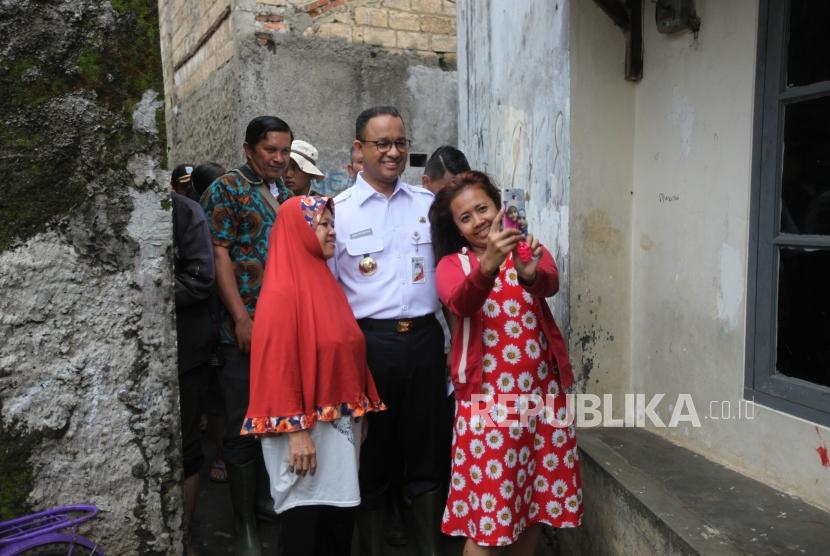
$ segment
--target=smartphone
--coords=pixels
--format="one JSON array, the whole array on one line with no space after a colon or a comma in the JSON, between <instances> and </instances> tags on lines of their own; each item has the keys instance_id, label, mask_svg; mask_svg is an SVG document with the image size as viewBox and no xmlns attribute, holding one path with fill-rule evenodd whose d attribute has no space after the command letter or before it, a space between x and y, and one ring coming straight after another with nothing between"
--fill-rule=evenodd
<instances>
[{"instance_id":1,"label":"smartphone","mask_svg":"<svg viewBox=\"0 0 830 556\"><path fill-rule=\"evenodd\" d=\"M525 204L525 193L523 189L514 188L510 189L501 189L501 197L502 207L504 208L503 225L503 229L518 229L524 237L527 237L528 231Z\"/></svg>"}]
</instances>

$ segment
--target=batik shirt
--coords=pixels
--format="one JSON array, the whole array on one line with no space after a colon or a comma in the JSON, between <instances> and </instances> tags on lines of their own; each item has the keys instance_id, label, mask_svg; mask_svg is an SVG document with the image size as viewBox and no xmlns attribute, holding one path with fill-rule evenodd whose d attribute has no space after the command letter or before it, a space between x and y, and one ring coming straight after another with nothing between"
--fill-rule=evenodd
<instances>
[{"instance_id":1,"label":"batik shirt","mask_svg":"<svg viewBox=\"0 0 830 556\"><path fill-rule=\"evenodd\" d=\"M264 181L246 165L236 169L215 180L202 196L201 202L206 214L213 244L227 248L232 262L239 293L249 315L253 318L262 283L270 233L276 214L262 194L259 186ZM235 344L234 324L229 312L223 306L219 341L226 344ZM281 180L276 183L279 193L277 200L280 204L292 195Z\"/></svg>"}]
</instances>

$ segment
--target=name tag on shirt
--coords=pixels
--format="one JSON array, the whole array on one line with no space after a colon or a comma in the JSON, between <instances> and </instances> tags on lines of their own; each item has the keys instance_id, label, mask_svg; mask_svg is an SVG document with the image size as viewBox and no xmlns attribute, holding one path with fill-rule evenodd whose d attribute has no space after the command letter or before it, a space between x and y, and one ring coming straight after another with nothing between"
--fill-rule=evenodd
<instances>
[{"instance_id":1,"label":"name tag on shirt","mask_svg":"<svg viewBox=\"0 0 830 556\"><path fill-rule=\"evenodd\" d=\"M356 232L350 234L350 239L355 239L359 238L373 235L373 231L372 228L368 228L363 230Z\"/></svg>"},{"instance_id":2,"label":"name tag on shirt","mask_svg":"<svg viewBox=\"0 0 830 556\"><path fill-rule=\"evenodd\" d=\"M412 284L420 284L425 283L426 276L425 275L425 268L424 257L416 256L411 258L411 262Z\"/></svg>"}]
</instances>

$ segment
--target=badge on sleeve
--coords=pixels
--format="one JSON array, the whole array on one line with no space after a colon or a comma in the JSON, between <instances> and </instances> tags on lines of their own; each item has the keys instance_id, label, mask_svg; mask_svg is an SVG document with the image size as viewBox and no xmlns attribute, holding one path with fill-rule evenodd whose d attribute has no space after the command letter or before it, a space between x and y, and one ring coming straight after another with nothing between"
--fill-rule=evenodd
<instances>
[{"instance_id":1,"label":"badge on sleeve","mask_svg":"<svg viewBox=\"0 0 830 556\"><path fill-rule=\"evenodd\" d=\"M412 283L417 284L425 283L425 268L424 257L415 256L411 258L411 265Z\"/></svg>"},{"instance_id":2,"label":"badge on sleeve","mask_svg":"<svg viewBox=\"0 0 830 556\"><path fill-rule=\"evenodd\" d=\"M370 276L376 273L377 269L377 263L375 259L367 254L364 254L360 261L358 265L360 273L365 276Z\"/></svg>"}]
</instances>

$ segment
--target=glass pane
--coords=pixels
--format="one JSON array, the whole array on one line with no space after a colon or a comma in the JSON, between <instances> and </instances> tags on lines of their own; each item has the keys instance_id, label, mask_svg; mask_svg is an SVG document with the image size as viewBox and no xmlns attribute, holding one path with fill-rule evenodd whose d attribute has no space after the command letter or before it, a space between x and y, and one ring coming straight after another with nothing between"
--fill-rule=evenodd
<instances>
[{"instance_id":1,"label":"glass pane","mask_svg":"<svg viewBox=\"0 0 830 556\"><path fill-rule=\"evenodd\" d=\"M826 32L830 24L830 3L826 0L792 0L791 5L789 40L787 58L787 82L789 87L805 85L830 79L830 33Z\"/></svg>"},{"instance_id":2,"label":"glass pane","mask_svg":"<svg viewBox=\"0 0 830 556\"><path fill-rule=\"evenodd\" d=\"M785 112L784 155L782 182L781 230L786 233L830 235L830 96L787 105Z\"/></svg>"},{"instance_id":3,"label":"glass pane","mask_svg":"<svg viewBox=\"0 0 830 556\"><path fill-rule=\"evenodd\" d=\"M778 304L777 359L776 368L782 374L825 386L830 386L830 251L795 248L781 248L780 253Z\"/></svg>"}]
</instances>

